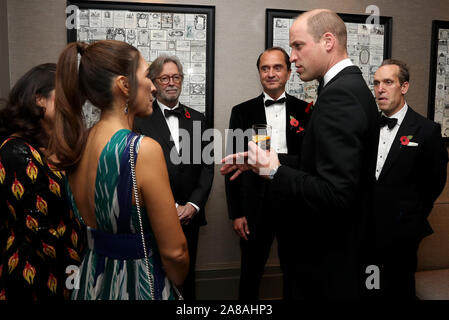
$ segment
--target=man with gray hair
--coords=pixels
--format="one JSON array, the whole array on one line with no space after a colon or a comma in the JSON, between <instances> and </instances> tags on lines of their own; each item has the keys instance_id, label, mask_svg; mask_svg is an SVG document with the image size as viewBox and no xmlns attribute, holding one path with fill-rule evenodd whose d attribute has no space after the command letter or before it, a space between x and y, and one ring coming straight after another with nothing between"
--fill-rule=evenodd
<instances>
[{"instance_id":1,"label":"man with gray hair","mask_svg":"<svg viewBox=\"0 0 449 320\"><path fill-rule=\"evenodd\" d=\"M202 156L203 150L208 143L202 141L203 132L207 129L206 119L203 114L180 103L179 98L184 77L182 65L177 56L160 56L150 65L149 77L157 88L156 99L153 104L153 115L143 118L136 118L134 124L134 130L156 140L162 147L166 161L171 187L176 204L179 218L187 240L190 259L190 268L182 290L185 300L192 300L196 299L195 288L195 266L199 232L199 227L206 224L205 213L205 206L211 189L214 173L214 163L206 164Z\"/></svg>"},{"instance_id":2,"label":"man with gray hair","mask_svg":"<svg viewBox=\"0 0 449 320\"><path fill-rule=\"evenodd\" d=\"M248 153L231 155L223 159L222 175L237 169L232 179L236 178L241 172L250 169L261 174L269 172L273 189L295 199L298 209L291 214L290 231L286 233L297 246L288 264L288 272L292 281L293 297L297 299L355 299L360 297L363 280L360 263L361 241L370 207L374 184L379 122L377 108L372 94L366 84L358 67L354 66L348 57L346 47L346 27L341 18L330 10L318 9L301 14L291 25L289 39L292 50L290 61L294 62L302 81L318 80L322 83L314 109L303 139L300 164L296 167L287 166L273 149L267 154L250 141ZM248 159L244 164L239 164L242 159Z\"/></svg>"}]
</instances>

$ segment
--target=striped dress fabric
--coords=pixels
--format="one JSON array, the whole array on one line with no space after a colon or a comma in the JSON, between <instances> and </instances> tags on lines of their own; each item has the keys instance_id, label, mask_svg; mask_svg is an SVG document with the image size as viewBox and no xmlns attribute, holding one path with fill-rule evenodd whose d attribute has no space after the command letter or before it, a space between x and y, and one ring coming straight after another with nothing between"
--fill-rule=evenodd
<instances>
[{"instance_id":1,"label":"striped dress fabric","mask_svg":"<svg viewBox=\"0 0 449 320\"><path fill-rule=\"evenodd\" d=\"M97 226L96 230L87 226L88 248L80 266L79 282L72 294L72 299L77 300L170 300L174 299L173 289L163 270L155 238L152 232L146 212L141 200L141 215L150 265L150 271L154 280L154 292L152 296L147 274L137 211L136 206L132 205L133 191L130 162L130 140L137 134L125 129L121 129L115 133L103 150L99 159L95 188L95 211ZM85 224L78 211L70 187L67 182L68 194L73 210L80 220ZM135 143L135 162L137 162L137 155L141 140L143 136L139 136Z\"/></svg>"}]
</instances>

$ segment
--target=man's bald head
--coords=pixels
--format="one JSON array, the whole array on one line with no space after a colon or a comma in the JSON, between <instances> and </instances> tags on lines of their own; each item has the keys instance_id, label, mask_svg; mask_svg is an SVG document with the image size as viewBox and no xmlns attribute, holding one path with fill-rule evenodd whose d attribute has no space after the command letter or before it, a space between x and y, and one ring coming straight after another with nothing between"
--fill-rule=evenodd
<instances>
[{"instance_id":1,"label":"man's bald head","mask_svg":"<svg viewBox=\"0 0 449 320\"><path fill-rule=\"evenodd\" d=\"M343 20L334 12L330 10L326 9L316 9L304 13L299 16L297 20L306 19L306 22L308 33L311 34L315 42L319 42L323 34L327 32L332 33L335 37L337 39L339 48L346 52L347 44L347 33L346 26Z\"/></svg>"}]
</instances>

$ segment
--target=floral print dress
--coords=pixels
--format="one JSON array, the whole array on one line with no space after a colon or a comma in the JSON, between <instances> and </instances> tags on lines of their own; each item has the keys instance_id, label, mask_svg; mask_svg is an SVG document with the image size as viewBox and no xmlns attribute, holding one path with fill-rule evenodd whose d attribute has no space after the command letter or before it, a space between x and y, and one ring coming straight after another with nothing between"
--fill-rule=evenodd
<instances>
[{"instance_id":1,"label":"floral print dress","mask_svg":"<svg viewBox=\"0 0 449 320\"><path fill-rule=\"evenodd\" d=\"M70 286L66 286L67 278L66 270L68 266L79 266L85 237L80 224L69 208L65 191L63 174L46 162L42 154L34 147L24 139L11 136L0 145L0 300L41 300L68 299L71 293Z\"/></svg>"}]
</instances>

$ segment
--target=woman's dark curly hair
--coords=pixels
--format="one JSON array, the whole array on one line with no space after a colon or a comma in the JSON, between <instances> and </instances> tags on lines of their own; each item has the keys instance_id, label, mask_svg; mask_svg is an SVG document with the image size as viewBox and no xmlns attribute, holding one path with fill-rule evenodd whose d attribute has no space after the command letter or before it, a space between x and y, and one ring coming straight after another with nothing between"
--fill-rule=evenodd
<instances>
[{"instance_id":1,"label":"woman's dark curly hair","mask_svg":"<svg viewBox=\"0 0 449 320\"><path fill-rule=\"evenodd\" d=\"M46 63L34 67L26 73L19 79L11 90L9 94L8 100L3 100L4 107L0 111L0 144L5 138L14 133L19 133L22 137L38 147L47 147L49 138L40 121L44 116L44 109L36 104L36 98L39 97L49 98L52 90L55 89L55 81L56 63Z\"/></svg>"}]
</instances>

